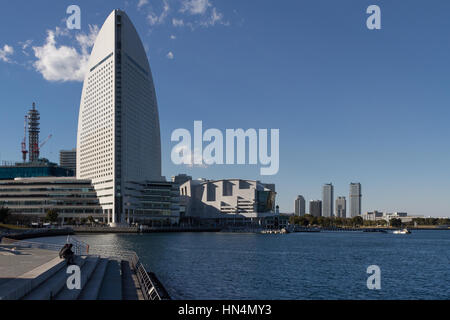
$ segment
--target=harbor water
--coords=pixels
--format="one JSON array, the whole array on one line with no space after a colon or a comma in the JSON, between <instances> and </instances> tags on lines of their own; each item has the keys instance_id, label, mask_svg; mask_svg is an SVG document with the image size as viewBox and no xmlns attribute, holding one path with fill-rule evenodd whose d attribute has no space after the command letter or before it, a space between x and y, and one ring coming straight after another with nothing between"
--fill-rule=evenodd
<instances>
[{"instance_id":1,"label":"harbor water","mask_svg":"<svg viewBox=\"0 0 450 320\"><path fill-rule=\"evenodd\" d=\"M77 235L78 239L88 243L93 249L100 248L111 252L125 250L136 251L146 268L156 274L174 299L211 299L215 300L256 299L276 300L281 299L338 299L450 299L450 231L414 231L409 235L397 235L390 233L341 232L297 233L282 235L267 234L209 233L116 234ZM377 265L381 271L381 290L369 290L367 286L367 267ZM40 238L40 241L63 243L66 237Z\"/></svg>"}]
</instances>

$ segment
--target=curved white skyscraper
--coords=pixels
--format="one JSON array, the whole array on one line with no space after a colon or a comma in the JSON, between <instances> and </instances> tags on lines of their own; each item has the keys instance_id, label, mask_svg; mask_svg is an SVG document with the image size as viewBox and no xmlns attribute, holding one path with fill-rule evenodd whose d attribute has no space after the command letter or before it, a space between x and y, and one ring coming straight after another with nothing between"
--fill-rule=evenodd
<instances>
[{"instance_id":1,"label":"curved white skyscraper","mask_svg":"<svg viewBox=\"0 0 450 320\"><path fill-rule=\"evenodd\" d=\"M123 11L114 10L109 16L100 30L91 54L84 82L80 106L77 142L77 179L91 179L98 194L104 213L108 215L108 222L115 224L125 222L124 212L131 210L138 204L138 199L133 196L133 184L143 181L161 181L161 148L159 116L156 95L149 63L139 35L128 17Z\"/></svg>"}]
</instances>

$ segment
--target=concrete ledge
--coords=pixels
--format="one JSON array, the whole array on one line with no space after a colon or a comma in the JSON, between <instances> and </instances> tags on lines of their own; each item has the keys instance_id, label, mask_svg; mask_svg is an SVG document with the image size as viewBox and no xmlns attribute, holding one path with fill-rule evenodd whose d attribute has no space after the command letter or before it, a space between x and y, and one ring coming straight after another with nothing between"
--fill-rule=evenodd
<instances>
[{"instance_id":1,"label":"concrete ledge","mask_svg":"<svg viewBox=\"0 0 450 320\"><path fill-rule=\"evenodd\" d=\"M4 285L0 287L0 300L18 300L26 295L36 288L41 284L47 280L57 272L65 265L65 261L58 257L54 259L4 284Z\"/></svg>"},{"instance_id":2,"label":"concrete ledge","mask_svg":"<svg viewBox=\"0 0 450 320\"><path fill-rule=\"evenodd\" d=\"M97 227L77 226L73 226L75 227L70 227L72 228L74 232L79 233L138 233L139 231L138 227Z\"/></svg>"},{"instance_id":3,"label":"concrete ledge","mask_svg":"<svg viewBox=\"0 0 450 320\"><path fill-rule=\"evenodd\" d=\"M63 229L44 229L28 230L20 232L16 232L10 233L3 236L10 239L19 240L23 240L43 237L62 236L69 235L73 235L74 233L72 229L70 228L65 228Z\"/></svg>"}]
</instances>

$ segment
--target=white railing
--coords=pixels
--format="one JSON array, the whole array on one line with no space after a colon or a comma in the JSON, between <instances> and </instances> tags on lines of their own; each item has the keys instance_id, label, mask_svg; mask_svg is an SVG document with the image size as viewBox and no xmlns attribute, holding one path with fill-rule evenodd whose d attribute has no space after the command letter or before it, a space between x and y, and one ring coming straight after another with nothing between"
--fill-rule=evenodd
<instances>
[{"instance_id":1,"label":"white railing","mask_svg":"<svg viewBox=\"0 0 450 320\"><path fill-rule=\"evenodd\" d=\"M99 256L112 259L125 260L129 261L132 269L135 271L137 278L141 286L141 290L143 294L145 300L163 300L163 299L155 284L152 280L144 266L141 262L136 252L132 251L120 250L113 249L113 251L109 251L108 249L95 247L91 250L93 254L99 255Z\"/></svg>"},{"instance_id":2,"label":"white railing","mask_svg":"<svg viewBox=\"0 0 450 320\"><path fill-rule=\"evenodd\" d=\"M1 243L4 244L11 244L18 247L23 248L34 248L55 251L60 251L62 247L61 245L57 244L46 243L40 242L35 242L20 240L12 239L4 237ZM89 245L73 237L69 236L68 235L67 242L73 244L73 252L77 255L89 255Z\"/></svg>"},{"instance_id":3,"label":"white railing","mask_svg":"<svg viewBox=\"0 0 450 320\"><path fill-rule=\"evenodd\" d=\"M132 267L135 271L140 284L142 292L144 296L145 300L162 300L161 296L151 278L143 265L140 261L136 253L135 252L130 262Z\"/></svg>"}]
</instances>

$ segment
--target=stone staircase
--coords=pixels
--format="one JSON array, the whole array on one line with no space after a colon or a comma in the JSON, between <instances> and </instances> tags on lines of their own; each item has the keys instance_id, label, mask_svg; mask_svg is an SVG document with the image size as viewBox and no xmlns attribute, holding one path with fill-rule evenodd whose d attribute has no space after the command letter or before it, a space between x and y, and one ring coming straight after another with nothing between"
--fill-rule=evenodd
<instances>
[{"instance_id":1,"label":"stone staircase","mask_svg":"<svg viewBox=\"0 0 450 320\"><path fill-rule=\"evenodd\" d=\"M131 267L129 261L112 259L93 255L87 256L77 256L74 263L79 266L81 271L81 289L68 290L66 282L68 278L72 274L66 274L67 266L65 261L57 258L19 277L0 284L0 300L142 300L143 298L139 283L134 272Z\"/></svg>"}]
</instances>

